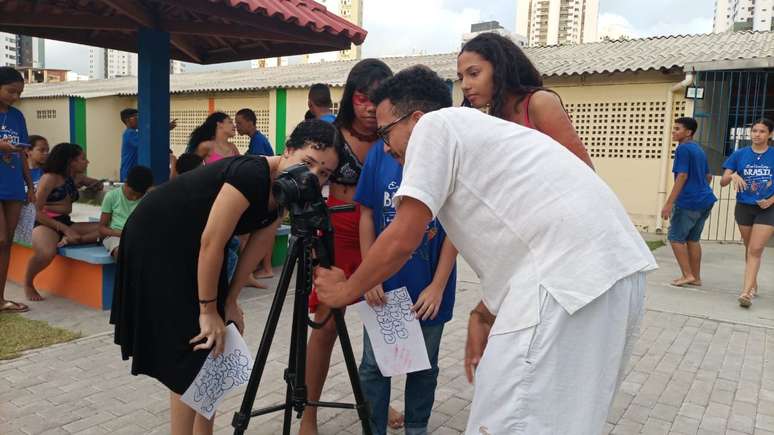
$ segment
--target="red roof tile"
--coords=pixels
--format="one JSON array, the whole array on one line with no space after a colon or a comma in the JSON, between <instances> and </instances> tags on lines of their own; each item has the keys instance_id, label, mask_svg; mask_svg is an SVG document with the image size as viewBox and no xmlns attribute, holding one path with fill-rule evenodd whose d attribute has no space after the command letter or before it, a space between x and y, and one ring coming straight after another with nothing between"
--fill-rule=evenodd
<instances>
[{"instance_id":1,"label":"red roof tile","mask_svg":"<svg viewBox=\"0 0 774 435\"><path fill-rule=\"evenodd\" d=\"M254 13L274 18L278 18L290 24L294 24L318 32L325 32L336 36L341 35L345 36L356 44L361 44L365 39L367 31L328 11L325 6L311 0L209 0L214 3L223 3Z\"/></svg>"}]
</instances>

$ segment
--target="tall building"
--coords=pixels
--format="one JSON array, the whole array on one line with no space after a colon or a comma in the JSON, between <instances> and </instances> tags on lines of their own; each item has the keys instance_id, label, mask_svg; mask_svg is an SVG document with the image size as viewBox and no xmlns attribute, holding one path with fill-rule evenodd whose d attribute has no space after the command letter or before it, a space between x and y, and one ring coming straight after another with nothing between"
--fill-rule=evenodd
<instances>
[{"instance_id":1,"label":"tall building","mask_svg":"<svg viewBox=\"0 0 774 435\"><path fill-rule=\"evenodd\" d=\"M339 16L356 25L362 27L363 23L363 0L339 0ZM352 44L350 49L339 52L338 57L339 60L357 60L361 59L362 53L362 49L360 45Z\"/></svg>"},{"instance_id":2,"label":"tall building","mask_svg":"<svg viewBox=\"0 0 774 435\"><path fill-rule=\"evenodd\" d=\"M137 76L138 59L137 54L123 51L95 47L91 47L89 55L89 75L90 79L106 79L125 76Z\"/></svg>"},{"instance_id":3,"label":"tall building","mask_svg":"<svg viewBox=\"0 0 774 435\"><path fill-rule=\"evenodd\" d=\"M267 68L281 66L288 66L288 57L275 57L277 58L272 58L256 59L251 61L251 68L255 69L260 68Z\"/></svg>"},{"instance_id":4,"label":"tall building","mask_svg":"<svg viewBox=\"0 0 774 435\"><path fill-rule=\"evenodd\" d=\"M91 47L89 55L89 73L88 75L90 79L106 79L127 76L138 76L138 55L134 53L95 47ZM185 66L183 62L175 60L170 60L170 74L177 74L185 71Z\"/></svg>"},{"instance_id":5,"label":"tall building","mask_svg":"<svg viewBox=\"0 0 774 435\"><path fill-rule=\"evenodd\" d=\"M23 35L17 35L17 66L21 67L40 68L45 68L45 39Z\"/></svg>"},{"instance_id":6,"label":"tall building","mask_svg":"<svg viewBox=\"0 0 774 435\"><path fill-rule=\"evenodd\" d=\"M484 22L472 24L470 32L463 34L461 46L480 34L485 33L496 33L510 39L517 45L521 47L526 46L527 41L525 36L514 33L508 32L508 30L502 27L498 21L487 21L489 22Z\"/></svg>"},{"instance_id":7,"label":"tall building","mask_svg":"<svg viewBox=\"0 0 774 435\"><path fill-rule=\"evenodd\" d=\"M529 46L536 46L577 44L597 41L597 24L599 12L599 0L517 0L516 34L526 35Z\"/></svg>"},{"instance_id":8,"label":"tall building","mask_svg":"<svg viewBox=\"0 0 774 435\"><path fill-rule=\"evenodd\" d=\"M17 44L17 35L6 33L0 33L0 66L16 66L18 53Z\"/></svg>"},{"instance_id":9,"label":"tall building","mask_svg":"<svg viewBox=\"0 0 774 435\"><path fill-rule=\"evenodd\" d=\"M170 60L170 74L177 74L184 73L185 71L185 66L184 62L176 60Z\"/></svg>"},{"instance_id":10,"label":"tall building","mask_svg":"<svg viewBox=\"0 0 774 435\"><path fill-rule=\"evenodd\" d=\"M748 30L757 31L774 31L774 0L716 0L715 5L715 14L713 26L714 33L720 33L728 31L744 31Z\"/></svg>"}]
</instances>

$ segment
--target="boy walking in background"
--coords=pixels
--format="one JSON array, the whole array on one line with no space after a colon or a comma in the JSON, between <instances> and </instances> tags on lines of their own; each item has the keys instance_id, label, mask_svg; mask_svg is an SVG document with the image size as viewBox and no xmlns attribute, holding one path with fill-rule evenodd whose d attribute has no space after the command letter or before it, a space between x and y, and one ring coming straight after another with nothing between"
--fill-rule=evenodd
<instances>
[{"instance_id":1,"label":"boy walking in background","mask_svg":"<svg viewBox=\"0 0 774 435\"><path fill-rule=\"evenodd\" d=\"M684 117L676 120L672 132L672 139L679 143L675 151L673 170L675 180L673 188L661 212L662 218L671 220L668 235L674 254L681 270L682 276L673 280L672 284L677 286L690 285L701 286L700 270L701 254L700 238L706 221L714 204L717 200L709 184L712 178L705 153L693 138L698 125L694 118Z\"/></svg>"}]
</instances>

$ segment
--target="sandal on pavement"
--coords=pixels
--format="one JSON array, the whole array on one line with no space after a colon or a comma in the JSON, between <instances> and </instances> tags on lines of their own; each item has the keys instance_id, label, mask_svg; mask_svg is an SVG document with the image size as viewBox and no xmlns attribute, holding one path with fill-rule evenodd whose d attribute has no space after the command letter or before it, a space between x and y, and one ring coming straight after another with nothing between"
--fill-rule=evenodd
<instances>
[{"instance_id":1,"label":"sandal on pavement","mask_svg":"<svg viewBox=\"0 0 774 435\"><path fill-rule=\"evenodd\" d=\"M0 306L0 313L23 313L29 311L29 307L27 305L9 300L5 300Z\"/></svg>"},{"instance_id":2,"label":"sandal on pavement","mask_svg":"<svg viewBox=\"0 0 774 435\"><path fill-rule=\"evenodd\" d=\"M743 292L738 298L739 305L744 308L749 308L752 304L752 299L749 292Z\"/></svg>"}]
</instances>

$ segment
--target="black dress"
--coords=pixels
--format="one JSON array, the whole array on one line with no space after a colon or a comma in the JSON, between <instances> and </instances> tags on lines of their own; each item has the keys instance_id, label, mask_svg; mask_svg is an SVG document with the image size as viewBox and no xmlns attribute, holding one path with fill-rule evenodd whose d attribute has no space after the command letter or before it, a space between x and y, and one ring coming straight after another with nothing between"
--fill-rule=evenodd
<instances>
[{"instance_id":1,"label":"black dress","mask_svg":"<svg viewBox=\"0 0 774 435\"><path fill-rule=\"evenodd\" d=\"M200 239L216 196L225 182L231 184L247 198L250 204L236 226L235 234L244 234L270 225L276 218L276 212L267 210L271 181L268 163L264 157L242 156L224 159L182 175L150 192L142 200L126 222L120 242L110 323L115 325L115 343L121 346L123 360L133 357L131 371L132 375L145 374L157 379L174 392L181 394L189 387L207 357L209 350L193 351L189 341L199 333L199 314L197 273ZM217 311L223 316L225 299L228 291L224 253L224 261L218 283Z\"/></svg>"}]
</instances>

